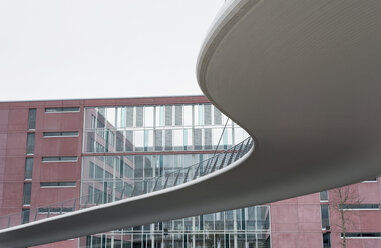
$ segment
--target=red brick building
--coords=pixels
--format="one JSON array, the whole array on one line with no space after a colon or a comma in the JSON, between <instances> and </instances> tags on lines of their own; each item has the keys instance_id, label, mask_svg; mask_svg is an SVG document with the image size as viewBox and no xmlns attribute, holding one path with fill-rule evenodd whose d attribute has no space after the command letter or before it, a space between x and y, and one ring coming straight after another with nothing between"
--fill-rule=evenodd
<instances>
[{"instance_id":1,"label":"red brick building","mask_svg":"<svg viewBox=\"0 0 381 248\"><path fill-rule=\"evenodd\" d=\"M116 99L68 100L9 102L0 102L0 217L18 212L23 223L33 220L32 212L22 215L22 211L39 208L55 203L77 198L86 194L81 187L81 181L90 179L87 161L93 161L97 158L109 158L126 155L131 162L131 173L134 178L151 175L166 161L185 160L190 158L192 162L207 158L214 152L218 138L224 124L225 117L202 96L188 96L186 97L163 97ZM192 231L184 232L181 228L173 232L169 227L170 242L162 235L163 227L153 225L146 230L144 227L135 227L123 233L98 234L93 236L46 245L43 247L155 247L159 246L184 247L269 247L277 248L340 247L345 234L348 248L361 247L367 248L381 247L381 216L380 212L381 192L381 181L376 178L345 188L341 193L351 196L345 201L340 201L337 190L307 195L270 204L261 208L248 208L210 215L200 216L189 220L192 224ZM245 134L235 123L229 122L226 134L222 140L226 147L238 142ZM111 145L89 139L92 128L110 135ZM128 138L123 138L123 148L119 150L113 126L127 137L131 130L131 143L135 148L127 150ZM107 109L112 109L113 123L94 124ZM151 113L153 126L139 125L140 119L149 122L146 113ZM138 159L143 156L145 160L142 171L138 170ZM130 129L127 123L130 108L134 117ZM346 232L341 229L342 212L346 221ZM185 124L186 118L192 120L189 129ZM1 224L3 228L13 224L4 222L4 217ZM184 136L178 142L176 133L180 133ZM159 139L156 134L158 129L163 130ZM191 117L185 117L189 108ZM186 220L182 220L183 229L186 225ZM141 142L142 150L136 148ZM161 237L152 238L153 233ZM254 228L250 229L250 225L255 222ZM119 235L129 238L115 238ZM72 206L78 208L79 202ZM181 231L181 238L176 236ZM220 220L223 225L218 227ZM188 166L185 162L181 166ZM116 124L122 121L123 125ZM105 168L102 172L105 177ZM173 227L175 222L168 226Z\"/></svg>"}]
</instances>

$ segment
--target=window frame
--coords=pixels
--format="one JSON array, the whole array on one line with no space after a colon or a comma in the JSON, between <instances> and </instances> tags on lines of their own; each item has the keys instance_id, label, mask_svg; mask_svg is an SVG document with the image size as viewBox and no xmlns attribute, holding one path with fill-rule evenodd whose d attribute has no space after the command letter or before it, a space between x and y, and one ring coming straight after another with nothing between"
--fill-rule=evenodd
<instances>
[{"instance_id":1,"label":"window frame","mask_svg":"<svg viewBox=\"0 0 381 248\"><path fill-rule=\"evenodd\" d=\"M77 187L77 185L75 181L61 181L59 182L40 182L40 188L73 188ZM73 185L59 185L62 183L73 183ZM58 184L56 185L41 185L43 184Z\"/></svg>"},{"instance_id":2,"label":"window frame","mask_svg":"<svg viewBox=\"0 0 381 248\"><path fill-rule=\"evenodd\" d=\"M41 157L41 162L44 163L55 163L59 162L57 163L68 162L78 162L78 156L48 156L44 157ZM43 160L47 158L59 158L56 160ZM66 160L61 158L75 158L75 161L74 159L72 160Z\"/></svg>"},{"instance_id":3,"label":"window frame","mask_svg":"<svg viewBox=\"0 0 381 248\"><path fill-rule=\"evenodd\" d=\"M45 113L71 113L80 112L80 107L46 107L45 109Z\"/></svg>"},{"instance_id":4,"label":"window frame","mask_svg":"<svg viewBox=\"0 0 381 248\"><path fill-rule=\"evenodd\" d=\"M79 136L79 132L77 131L63 131L59 132L43 132L43 137L45 138L49 138L66 137L77 137ZM74 133L71 135L65 135L63 134L68 134L70 133ZM46 135L48 134L60 134L58 135Z\"/></svg>"}]
</instances>

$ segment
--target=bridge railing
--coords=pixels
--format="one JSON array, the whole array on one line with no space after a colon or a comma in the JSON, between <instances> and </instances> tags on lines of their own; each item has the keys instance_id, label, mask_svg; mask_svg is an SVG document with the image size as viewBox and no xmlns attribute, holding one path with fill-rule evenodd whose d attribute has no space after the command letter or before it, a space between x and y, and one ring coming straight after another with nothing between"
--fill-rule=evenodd
<instances>
[{"instance_id":1,"label":"bridge railing","mask_svg":"<svg viewBox=\"0 0 381 248\"><path fill-rule=\"evenodd\" d=\"M39 207L32 209L26 209L21 212L0 217L0 229L3 229L36 221L71 212L78 210L129 198L165 189L191 181L214 172L230 165L249 152L254 145L253 139L249 137L236 145L222 152L216 153L208 159L202 161L191 166L175 170L169 173L165 173L162 175L142 180L124 179L111 179L108 181L81 181L82 192L87 192L85 187L91 187L91 193L78 198L67 200L61 202Z\"/></svg>"}]
</instances>

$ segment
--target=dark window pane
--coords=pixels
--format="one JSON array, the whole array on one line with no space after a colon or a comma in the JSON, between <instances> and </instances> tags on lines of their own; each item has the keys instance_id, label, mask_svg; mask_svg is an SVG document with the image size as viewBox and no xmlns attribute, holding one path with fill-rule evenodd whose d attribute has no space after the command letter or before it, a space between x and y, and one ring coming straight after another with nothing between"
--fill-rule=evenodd
<instances>
[{"instance_id":1,"label":"dark window pane","mask_svg":"<svg viewBox=\"0 0 381 248\"><path fill-rule=\"evenodd\" d=\"M353 232L349 233L346 233L346 237L353 238L377 238L381 237L381 233L379 232L362 232L364 233L356 232L351 233ZM343 233L341 233L341 237L343 237Z\"/></svg>"},{"instance_id":2,"label":"dark window pane","mask_svg":"<svg viewBox=\"0 0 381 248\"><path fill-rule=\"evenodd\" d=\"M28 129L35 129L36 121L36 109L29 109L28 124Z\"/></svg>"},{"instance_id":3,"label":"dark window pane","mask_svg":"<svg viewBox=\"0 0 381 248\"><path fill-rule=\"evenodd\" d=\"M70 132L45 132L43 133L44 137L49 137L64 136L78 136L78 132L74 131L73 132L69 131Z\"/></svg>"},{"instance_id":4,"label":"dark window pane","mask_svg":"<svg viewBox=\"0 0 381 248\"><path fill-rule=\"evenodd\" d=\"M72 132L62 132L62 136L78 136L78 132L74 131Z\"/></svg>"},{"instance_id":5,"label":"dark window pane","mask_svg":"<svg viewBox=\"0 0 381 248\"><path fill-rule=\"evenodd\" d=\"M64 161L77 161L77 157L75 156L63 156L59 158L61 159L59 160Z\"/></svg>"},{"instance_id":6,"label":"dark window pane","mask_svg":"<svg viewBox=\"0 0 381 248\"><path fill-rule=\"evenodd\" d=\"M59 157L42 157L42 162L70 162L68 161L73 162L77 161L77 157L75 156L63 156Z\"/></svg>"},{"instance_id":7,"label":"dark window pane","mask_svg":"<svg viewBox=\"0 0 381 248\"><path fill-rule=\"evenodd\" d=\"M33 165L33 158L26 158L25 167L25 175L24 179L32 179Z\"/></svg>"},{"instance_id":8,"label":"dark window pane","mask_svg":"<svg viewBox=\"0 0 381 248\"><path fill-rule=\"evenodd\" d=\"M22 212L22 217L21 215L22 223L23 224L29 223L30 214L30 210L28 209L24 209L23 207Z\"/></svg>"},{"instance_id":9,"label":"dark window pane","mask_svg":"<svg viewBox=\"0 0 381 248\"><path fill-rule=\"evenodd\" d=\"M329 219L329 206L327 205L321 205L321 209L322 223L322 228L327 229L329 229L330 222Z\"/></svg>"},{"instance_id":10,"label":"dark window pane","mask_svg":"<svg viewBox=\"0 0 381 248\"><path fill-rule=\"evenodd\" d=\"M145 178L150 177L154 176L153 175L153 171L152 166L153 165L151 161L151 156L145 156L144 172L144 176Z\"/></svg>"},{"instance_id":11,"label":"dark window pane","mask_svg":"<svg viewBox=\"0 0 381 248\"><path fill-rule=\"evenodd\" d=\"M142 178L143 176L143 156L135 156L135 161L134 166L135 164L134 171L134 177L137 178Z\"/></svg>"},{"instance_id":12,"label":"dark window pane","mask_svg":"<svg viewBox=\"0 0 381 248\"><path fill-rule=\"evenodd\" d=\"M76 186L76 183L74 182L41 182L40 185L40 187L71 187Z\"/></svg>"},{"instance_id":13,"label":"dark window pane","mask_svg":"<svg viewBox=\"0 0 381 248\"><path fill-rule=\"evenodd\" d=\"M42 161L45 162L50 162L59 161L59 157L42 157Z\"/></svg>"},{"instance_id":14,"label":"dark window pane","mask_svg":"<svg viewBox=\"0 0 381 248\"><path fill-rule=\"evenodd\" d=\"M28 133L27 136L27 149L26 153L29 154L33 154L34 152L34 148L35 134L33 133Z\"/></svg>"},{"instance_id":15,"label":"dark window pane","mask_svg":"<svg viewBox=\"0 0 381 248\"><path fill-rule=\"evenodd\" d=\"M74 186L77 184L74 182L61 182L57 183L60 185L57 185L63 187L70 186Z\"/></svg>"},{"instance_id":16,"label":"dark window pane","mask_svg":"<svg viewBox=\"0 0 381 248\"><path fill-rule=\"evenodd\" d=\"M80 110L79 107L65 107L61 109L63 110L61 111L66 112L78 112Z\"/></svg>"},{"instance_id":17,"label":"dark window pane","mask_svg":"<svg viewBox=\"0 0 381 248\"><path fill-rule=\"evenodd\" d=\"M53 214L57 214L71 212L73 211L73 208L71 207L53 207L47 208L49 207L45 207L43 208L38 208L38 213L41 214L46 214L48 213Z\"/></svg>"},{"instance_id":18,"label":"dark window pane","mask_svg":"<svg viewBox=\"0 0 381 248\"><path fill-rule=\"evenodd\" d=\"M323 248L331 248L331 241L330 234L328 231L327 233L323 233Z\"/></svg>"},{"instance_id":19,"label":"dark window pane","mask_svg":"<svg viewBox=\"0 0 381 248\"><path fill-rule=\"evenodd\" d=\"M30 204L31 196L31 183L24 183L23 196L23 203L24 205L28 205Z\"/></svg>"},{"instance_id":20,"label":"dark window pane","mask_svg":"<svg viewBox=\"0 0 381 248\"><path fill-rule=\"evenodd\" d=\"M44 136L46 137L53 136L61 136L61 133L59 132L44 132Z\"/></svg>"},{"instance_id":21,"label":"dark window pane","mask_svg":"<svg viewBox=\"0 0 381 248\"><path fill-rule=\"evenodd\" d=\"M340 207L340 209L350 210L351 209L378 209L380 208L380 204L342 204Z\"/></svg>"}]
</instances>

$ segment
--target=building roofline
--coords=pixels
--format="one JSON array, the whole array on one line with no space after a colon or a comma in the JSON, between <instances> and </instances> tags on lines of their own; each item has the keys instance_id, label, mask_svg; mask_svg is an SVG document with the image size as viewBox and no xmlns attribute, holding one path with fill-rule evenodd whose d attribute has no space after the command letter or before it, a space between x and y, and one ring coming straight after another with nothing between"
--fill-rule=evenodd
<instances>
[{"instance_id":1,"label":"building roofline","mask_svg":"<svg viewBox=\"0 0 381 248\"><path fill-rule=\"evenodd\" d=\"M43 99L23 100L18 100L4 101L0 100L0 104L5 103L13 103L40 102L44 102L65 101L82 101L103 100L122 100L126 99L130 100L137 99L148 99L169 98L176 98L205 97L204 95L169 95L167 96L147 96L127 97L109 97L89 98L74 98L54 99Z\"/></svg>"}]
</instances>

